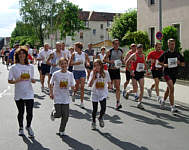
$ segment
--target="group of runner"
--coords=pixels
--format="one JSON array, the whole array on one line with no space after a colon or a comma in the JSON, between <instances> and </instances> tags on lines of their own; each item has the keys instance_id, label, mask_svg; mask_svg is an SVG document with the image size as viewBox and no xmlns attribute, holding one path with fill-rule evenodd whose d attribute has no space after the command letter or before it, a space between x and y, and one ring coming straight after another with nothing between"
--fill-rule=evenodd
<instances>
[{"instance_id":1,"label":"group of runner","mask_svg":"<svg viewBox=\"0 0 189 150\"><path fill-rule=\"evenodd\" d=\"M184 60L182 55L175 50L175 39L168 39L168 45L169 49L165 52L161 50L161 43L156 43L155 50L149 53L146 61L143 52L143 44L131 44L130 48L131 48L124 58L123 54L123 50L119 48L119 40L116 39L112 41L113 46L107 53L105 47L102 47L100 54L95 55L91 42L88 46L87 50L83 51L83 44L79 42L75 43L74 47L70 47L68 51L65 48L65 44L60 42L56 42L56 49L52 50L46 42L39 52L38 56L35 57L38 62L38 68L40 73L41 87L43 93L45 89L45 76L48 75L48 82L47 82L50 98L54 100L54 106L51 115L51 119L61 118L59 133L61 136L65 135L65 129L69 115L69 105L71 101L70 92L70 87L72 91L71 96L74 103L79 89L80 91L79 95L81 102L80 104L81 108L85 108L84 103L84 91L86 78L89 87L91 87L91 99L93 108L92 115L92 123L91 125L92 129L96 129L96 118L98 103L99 102L101 106L100 115L98 119L100 127L104 127L103 117L106 110L106 100L108 96L108 91L114 87L116 91L115 100L116 98L116 111L122 108L120 100L120 84L121 82L120 69L123 63L126 67L126 80L123 91L123 96L128 99L131 93L135 93L138 101L137 108L144 109L142 102L144 90L144 78L145 72L148 76L149 74L146 62L151 61L151 70L154 83L148 91L149 96L151 96L151 92L154 86L155 87L158 103L159 101L161 107L164 107L165 101L169 96L172 113L178 112L174 104L174 85L176 81L178 65L184 66ZM24 108L26 105L27 118L27 124L26 129L28 130L29 136L33 137L34 133L31 127L31 122L33 115L33 108L34 94L31 83L35 83L34 76L34 69L33 65L29 64L28 57L29 53L28 46L20 46L15 50L14 59L14 65L10 68L8 82L11 84L15 84L15 99L18 110L19 135L24 135L23 122ZM164 78L167 83L167 89L163 98L162 99L159 93L159 84L160 78ZM133 90L126 90L131 78L132 80ZM138 83L140 88L140 92L138 96Z\"/></svg>"}]
</instances>

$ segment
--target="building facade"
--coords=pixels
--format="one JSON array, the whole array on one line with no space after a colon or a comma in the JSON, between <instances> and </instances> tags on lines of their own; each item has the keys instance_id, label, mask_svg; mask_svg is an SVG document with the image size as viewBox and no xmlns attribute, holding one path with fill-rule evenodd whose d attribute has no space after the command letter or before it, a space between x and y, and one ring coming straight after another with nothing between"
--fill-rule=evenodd
<instances>
[{"instance_id":1,"label":"building facade","mask_svg":"<svg viewBox=\"0 0 189 150\"><path fill-rule=\"evenodd\" d=\"M65 39L61 40L60 33L58 32L52 36L53 42L53 47L55 47L56 40L57 41L63 41L65 42L67 47L70 46L76 42L81 42L84 44L84 48L85 50L88 46L88 42L89 43L95 44L106 40L111 40L111 38L108 31L112 24L114 16L117 14L113 13L101 12L87 11L82 11L81 13L80 11L79 17L85 24L86 29L85 30L81 30L78 32L77 32L75 37L68 37ZM46 38L48 39L45 39L45 42L51 43L51 39L50 38Z\"/></svg>"},{"instance_id":2,"label":"building facade","mask_svg":"<svg viewBox=\"0 0 189 150\"><path fill-rule=\"evenodd\" d=\"M189 27L189 14L188 16L189 10L189 0L162 0L162 28L163 28L167 26L173 26L177 28L179 39L181 43L183 50L188 49L189 49ZM159 0L137 0L137 5L138 9L137 13L137 30L140 30L147 31L151 42L152 47L153 46L156 40L155 36L156 34L159 30Z\"/></svg>"}]
</instances>

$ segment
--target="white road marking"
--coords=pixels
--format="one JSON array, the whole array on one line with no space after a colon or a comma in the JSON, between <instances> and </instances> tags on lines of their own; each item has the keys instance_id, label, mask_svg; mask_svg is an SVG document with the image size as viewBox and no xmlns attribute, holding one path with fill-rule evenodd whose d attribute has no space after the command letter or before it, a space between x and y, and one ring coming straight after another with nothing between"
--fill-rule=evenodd
<instances>
[{"instance_id":1,"label":"white road marking","mask_svg":"<svg viewBox=\"0 0 189 150\"><path fill-rule=\"evenodd\" d=\"M7 91L9 91L11 87L9 85L8 88L4 90L4 91L0 93L0 98L1 98L5 95Z\"/></svg>"}]
</instances>

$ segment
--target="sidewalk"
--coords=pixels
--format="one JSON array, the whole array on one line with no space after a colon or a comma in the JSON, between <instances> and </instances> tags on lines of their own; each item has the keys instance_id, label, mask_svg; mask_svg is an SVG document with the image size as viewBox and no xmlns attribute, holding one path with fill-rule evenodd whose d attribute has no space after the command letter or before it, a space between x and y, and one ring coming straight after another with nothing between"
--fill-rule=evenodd
<instances>
[{"instance_id":1,"label":"sidewalk","mask_svg":"<svg viewBox=\"0 0 189 150\"><path fill-rule=\"evenodd\" d=\"M176 82L175 87L175 101L179 103L183 103L189 105L189 86L185 85L177 84ZM153 83L153 79L147 78L145 78L145 89L144 94L146 97L147 93L146 89L151 87L151 86ZM166 82L160 82L160 87L159 85L160 91L160 96L163 96L164 94L165 89L166 91L167 86ZM126 73L121 73L121 85L123 86L126 79L125 74ZM152 94L152 96L155 96L156 95L155 91L153 91ZM129 83L128 88L132 88L132 85L130 84Z\"/></svg>"}]
</instances>

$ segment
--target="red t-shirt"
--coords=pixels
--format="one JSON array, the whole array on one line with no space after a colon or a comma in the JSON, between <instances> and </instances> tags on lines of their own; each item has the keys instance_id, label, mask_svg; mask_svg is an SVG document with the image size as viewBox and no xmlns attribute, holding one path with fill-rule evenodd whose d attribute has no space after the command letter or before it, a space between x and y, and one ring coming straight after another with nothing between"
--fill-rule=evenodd
<instances>
[{"instance_id":1,"label":"red t-shirt","mask_svg":"<svg viewBox=\"0 0 189 150\"><path fill-rule=\"evenodd\" d=\"M132 63L132 61L129 61L126 66L126 70L129 71L131 71ZM129 53L129 57L134 53L136 53L131 50L129 50L128 55Z\"/></svg>"},{"instance_id":2,"label":"red t-shirt","mask_svg":"<svg viewBox=\"0 0 189 150\"><path fill-rule=\"evenodd\" d=\"M143 53L141 58L141 55L140 57L138 53L136 53L136 61L132 62L132 70L136 71L136 70L138 63L142 63L145 64L145 57Z\"/></svg>"},{"instance_id":3,"label":"red t-shirt","mask_svg":"<svg viewBox=\"0 0 189 150\"><path fill-rule=\"evenodd\" d=\"M155 51L150 52L147 57L147 60L151 59L155 61L152 63L151 64L151 70L152 70L157 67L155 67L156 62L159 58L164 52L163 50L158 51L154 50Z\"/></svg>"}]
</instances>

